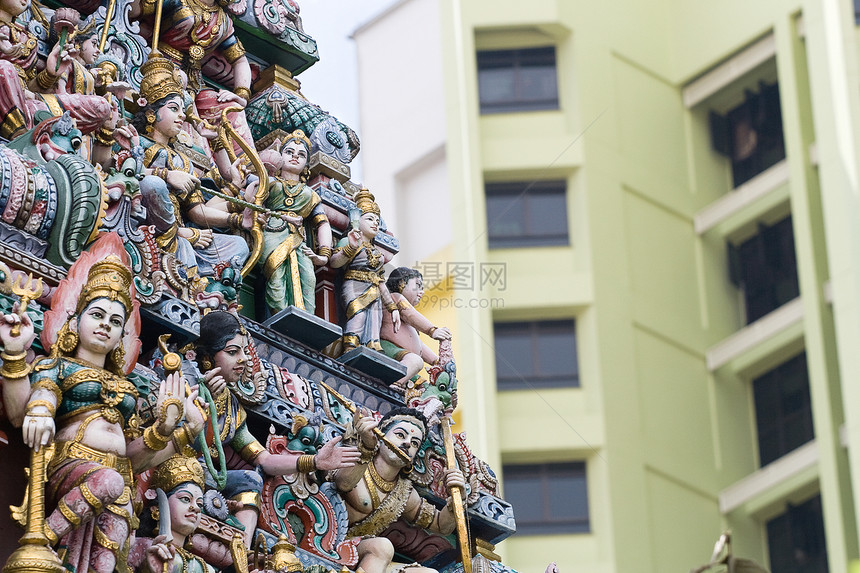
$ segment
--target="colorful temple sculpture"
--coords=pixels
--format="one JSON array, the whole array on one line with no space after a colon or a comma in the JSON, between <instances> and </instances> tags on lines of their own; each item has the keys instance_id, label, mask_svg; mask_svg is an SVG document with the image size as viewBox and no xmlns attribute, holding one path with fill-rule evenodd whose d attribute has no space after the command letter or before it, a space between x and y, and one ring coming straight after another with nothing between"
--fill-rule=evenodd
<instances>
[{"instance_id":1,"label":"colorful temple sculpture","mask_svg":"<svg viewBox=\"0 0 860 573\"><path fill-rule=\"evenodd\" d=\"M450 427L458 386L450 332L415 310L423 291L419 272L384 267L399 249L371 192L350 179L350 163L360 151L356 132L302 96L296 76L318 60L316 43L305 31L295 0L72 0L41 5L34 0L0 1L0 314L3 487L0 543L8 571L148 572L359 571L382 573L395 567L453 572L504 571L493 546L516 531L512 507L499 497L495 474Z\"/></svg>"}]
</instances>

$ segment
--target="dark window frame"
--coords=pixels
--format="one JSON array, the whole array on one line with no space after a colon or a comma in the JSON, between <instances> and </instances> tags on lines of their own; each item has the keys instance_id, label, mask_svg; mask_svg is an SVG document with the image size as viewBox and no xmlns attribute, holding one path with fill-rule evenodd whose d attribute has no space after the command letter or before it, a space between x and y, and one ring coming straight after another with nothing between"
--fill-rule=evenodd
<instances>
[{"instance_id":1,"label":"dark window frame","mask_svg":"<svg viewBox=\"0 0 860 573\"><path fill-rule=\"evenodd\" d=\"M590 509L588 494L587 467L584 461L531 464L504 464L502 470L505 498L513 506L518 535L575 534L591 534ZM584 513L567 515L559 515L559 509L564 506L553 499L551 491L561 485L569 493L578 484L585 487ZM515 480L530 482L539 481L538 489L531 489L525 499L512 495ZM533 510L536 503L540 505L539 518L528 521L517 515L517 507L526 504Z\"/></svg>"},{"instance_id":2,"label":"dark window frame","mask_svg":"<svg viewBox=\"0 0 860 573\"><path fill-rule=\"evenodd\" d=\"M780 458L815 438L812 414L811 398L809 388L806 356L804 352L788 360L754 379L752 383L754 405L756 414L756 426L760 465L762 467Z\"/></svg>"},{"instance_id":3,"label":"dark window frame","mask_svg":"<svg viewBox=\"0 0 860 573\"><path fill-rule=\"evenodd\" d=\"M480 114L509 113L513 112L559 110L557 57L555 45L534 47L498 50L479 50L476 52ZM509 99L491 100L486 89L482 89L482 73L507 69L511 75L513 93ZM553 73L552 90L554 94L538 99L530 99L526 96L530 91L526 77L528 68L534 69L551 68Z\"/></svg>"},{"instance_id":4,"label":"dark window frame","mask_svg":"<svg viewBox=\"0 0 860 573\"><path fill-rule=\"evenodd\" d=\"M829 573L828 560L824 522L820 494L800 504L788 504L786 511L782 514L767 521L766 526L770 564L772 573Z\"/></svg>"},{"instance_id":5,"label":"dark window frame","mask_svg":"<svg viewBox=\"0 0 860 573\"><path fill-rule=\"evenodd\" d=\"M800 295L792 220L790 215L769 226L761 224L756 234L739 245L728 244L729 253L729 270L730 280L743 291L746 324L750 324L794 299Z\"/></svg>"},{"instance_id":6,"label":"dark window frame","mask_svg":"<svg viewBox=\"0 0 860 573\"><path fill-rule=\"evenodd\" d=\"M552 246L570 246L569 220L567 216L567 181L563 179L532 182L493 182L485 184L485 204L487 212L487 227L488 249L541 247ZM538 197L548 196L560 198L564 208L561 210L564 221L560 225L564 231L551 232L548 228L535 224L532 217ZM517 222L521 228L521 232L499 232L498 227L494 229L494 224L506 216L511 216L518 212L513 210L518 210L521 220ZM498 202L503 214L490 220L491 202Z\"/></svg>"},{"instance_id":7,"label":"dark window frame","mask_svg":"<svg viewBox=\"0 0 860 573\"><path fill-rule=\"evenodd\" d=\"M572 319L545 320L510 322L494 322L494 340L498 349L498 340L500 336L508 335L513 336L528 336L530 347L529 351L532 361L532 369L528 372L517 371L518 375L504 376L499 375L500 369L497 364L496 373L497 390L502 391L512 391L539 388L580 388L576 328L576 321ZM573 370L559 374L549 374L541 372L541 364L539 350L540 338L541 334L556 335L560 333L572 335ZM496 361L507 360L497 349L496 354ZM511 363L511 368L516 369Z\"/></svg>"},{"instance_id":8,"label":"dark window frame","mask_svg":"<svg viewBox=\"0 0 860 573\"><path fill-rule=\"evenodd\" d=\"M743 103L724 114L710 111L709 118L712 146L714 150L728 158L731 164L733 187L738 187L786 158L785 139L781 113L781 106L778 82L770 84L761 82L757 91L746 90Z\"/></svg>"}]
</instances>

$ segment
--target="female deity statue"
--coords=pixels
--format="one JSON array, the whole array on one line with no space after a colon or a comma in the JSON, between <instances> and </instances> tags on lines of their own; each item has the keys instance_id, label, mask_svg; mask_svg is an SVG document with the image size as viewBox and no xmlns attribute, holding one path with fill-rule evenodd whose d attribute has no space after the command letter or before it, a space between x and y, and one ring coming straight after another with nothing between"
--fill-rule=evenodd
<instances>
[{"instance_id":1,"label":"female deity statue","mask_svg":"<svg viewBox=\"0 0 860 573\"><path fill-rule=\"evenodd\" d=\"M96 21L92 19L89 23L76 29L74 36L71 40L74 46L68 66L65 72L58 80L57 91L61 93L72 93L92 95L96 93L96 77L90 70L100 54L99 45L99 35L95 25Z\"/></svg>"},{"instance_id":2,"label":"female deity statue","mask_svg":"<svg viewBox=\"0 0 860 573\"><path fill-rule=\"evenodd\" d=\"M100 127L110 116L110 103L100 96L75 93L58 92L57 84L72 65L72 54L58 43L53 46L41 71L38 65L38 39L25 28L14 20L29 7L29 0L0 0L0 136L11 139L33 127L33 118L36 111L49 109L53 115L62 115L63 111L69 111L83 133L90 133Z\"/></svg>"},{"instance_id":3,"label":"female deity statue","mask_svg":"<svg viewBox=\"0 0 860 573\"><path fill-rule=\"evenodd\" d=\"M385 262L382 254L372 243L379 230L380 212L372 194L364 188L355 197L356 209L350 210L350 231L338 244L338 248L330 259L330 266L334 268L345 267L341 292L342 305L346 313L346 323L343 329L343 352L363 345L381 352L380 337L383 308L390 313L394 331L400 328L400 315L385 283L383 267Z\"/></svg>"},{"instance_id":4,"label":"female deity statue","mask_svg":"<svg viewBox=\"0 0 860 573\"><path fill-rule=\"evenodd\" d=\"M221 311L212 311L200 320L200 336L195 344L196 358L200 369L204 374L203 382L207 390L203 393L211 395L215 410L204 430L206 447L201 448L199 439L196 445L202 452L208 470L206 483L219 489L225 497L241 502L244 508L236 512L236 517L245 527L245 544L250 547L258 517L263 482L258 471L227 468L245 462L261 469L268 475L281 475L351 467L360 459L357 447L337 447L340 437L331 440L314 455L273 454L266 450L248 430L245 411L230 387L239 382L248 365L248 357L245 350L249 343L246 330L235 315Z\"/></svg>"},{"instance_id":5,"label":"female deity statue","mask_svg":"<svg viewBox=\"0 0 860 573\"><path fill-rule=\"evenodd\" d=\"M142 570L146 573L214 573L214 568L199 557L195 556L184 548L187 539L196 529L200 521L204 486L204 471L197 459L181 455L176 455L159 465L155 471L150 486L160 489L166 494L170 515L170 530L169 535L159 532L159 536L152 540L139 539L138 543L142 542L147 545Z\"/></svg>"},{"instance_id":6,"label":"female deity statue","mask_svg":"<svg viewBox=\"0 0 860 573\"><path fill-rule=\"evenodd\" d=\"M320 197L306 183L309 172L307 165L310 153L310 142L302 130L296 130L280 146L281 161L278 175L270 179L265 207L283 214L281 218L270 217L264 229L264 244L262 257L266 279L266 304L273 314L293 305L313 313L315 309L315 289L316 283L315 268L326 265L332 253L331 227L322 206ZM305 242L308 231L315 233L317 253Z\"/></svg>"},{"instance_id":7,"label":"female deity statue","mask_svg":"<svg viewBox=\"0 0 860 573\"><path fill-rule=\"evenodd\" d=\"M25 408L22 431L25 444L36 450L52 444L55 452L47 468L47 503L53 510L46 518L44 532L70 571L108 573L127 570L128 541L138 522L133 510L134 474L154 466L182 448L202 430L203 416L196 404L196 386L186 398L181 377L173 374L160 384L156 401L157 421L142 432L136 411L138 395L135 385L124 377L132 368L136 357L126 357L127 349L136 354L140 344L134 331L139 331L139 316L131 289L132 273L116 255L100 256L90 251L71 267L68 280L53 294L52 309L46 315L42 346L51 348L50 356L28 364L24 359L33 337L33 325L27 316L5 315L0 323L0 340L4 344L2 374L5 396L23 393ZM90 270L75 304L74 293L88 265ZM121 249L121 240L114 235L115 249ZM187 422L178 426L184 412ZM17 324L21 333L12 331Z\"/></svg>"},{"instance_id":8,"label":"female deity statue","mask_svg":"<svg viewBox=\"0 0 860 573\"><path fill-rule=\"evenodd\" d=\"M396 331L393 323L388 316L383 316L381 335L383 352L388 356L402 363L407 369L405 376L393 385L402 390L407 387L407 383L421 371L425 363L432 366L438 363L440 357L421 340L419 333L423 333L438 341L451 340L451 332L447 327L435 327L432 322L414 308L424 295L423 277L419 271L405 267L400 267L391 272L386 283L393 300L400 312L401 326Z\"/></svg>"},{"instance_id":9,"label":"female deity statue","mask_svg":"<svg viewBox=\"0 0 860 573\"><path fill-rule=\"evenodd\" d=\"M159 244L164 250L176 254L178 259L189 267L197 265L199 276L210 276L214 274L214 268L219 262L228 261L240 267L251 253L243 237L213 231L213 229L242 229L242 214L229 212L223 205L223 200L205 202L200 190L200 179L195 175L191 159L174 143L186 118L181 82L173 63L163 57L151 56L142 67L143 76L140 92L146 103L132 121L133 125L151 140L144 152L144 164L147 175L140 183L144 206L161 211L173 211L175 219L168 230L160 235ZM218 165L230 164L225 151L221 149L215 153L224 154ZM185 225L186 220L193 223L195 227ZM232 174L225 174L224 178L232 178Z\"/></svg>"}]
</instances>

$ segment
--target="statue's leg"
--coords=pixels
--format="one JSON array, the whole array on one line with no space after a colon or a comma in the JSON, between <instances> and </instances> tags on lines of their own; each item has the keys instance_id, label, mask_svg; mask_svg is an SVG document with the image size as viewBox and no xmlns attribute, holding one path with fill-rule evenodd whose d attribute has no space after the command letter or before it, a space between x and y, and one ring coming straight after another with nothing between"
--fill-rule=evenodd
<instances>
[{"instance_id":1,"label":"statue's leg","mask_svg":"<svg viewBox=\"0 0 860 573\"><path fill-rule=\"evenodd\" d=\"M245 527L244 538L246 547L250 548L253 541L258 519L261 500L261 494L263 487L263 480L258 472L250 470L229 470L227 476L227 482L222 493L227 497L242 504L242 509L235 511L235 518Z\"/></svg>"},{"instance_id":2,"label":"statue's leg","mask_svg":"<svg viewBox=\"0 0 860 573\"><path fill-rule=\"evenodd\" d=\"M94 531L94 538L90 558L90 570L99 573L111 573L115 570L124 573L128 572L127 561L130 542L132 514L132 508L129 489L129 501L124 505L108 504L102 512L97 516Z\"/></svg>"},{"instance_id":3,"label":"statue's leg","mask_svg":"<svg viewBox=\"0 0 860 573\"><path fill-rule=\"evenodd\" d=\"M357 548L359 556L358 566L367 573L385 573L387 568L392 561L394 556L394 549L390 540L384 537L368 537L361 540Z\"/></svg>"},{"instance_id":4,"label":"statue's leg","mask_svg":"<svg viewBox=\"0 0 860 573\"><path fill-rule=\"evenodd\" d=\"M114 469L92 462L74 460L62 466L52 475L49 482L57 500L56 509L46 518L47 525L56 538L61 538L72 530L89 521L103 509L105 505L114 503L123 493L125 485L122 475Z\"/></svg>"},{"instance_id":5,"label":"statue's leg","mask_svg":"<svg viewBox=\"0 0 860 573\"><path fill-rule=\"evenodd\" d=\"M23 83L14 64L6 60L0 60L0 136L11 139L21 134L32 126L32 117L29 111Z\"/></svg>"}]
</instances>

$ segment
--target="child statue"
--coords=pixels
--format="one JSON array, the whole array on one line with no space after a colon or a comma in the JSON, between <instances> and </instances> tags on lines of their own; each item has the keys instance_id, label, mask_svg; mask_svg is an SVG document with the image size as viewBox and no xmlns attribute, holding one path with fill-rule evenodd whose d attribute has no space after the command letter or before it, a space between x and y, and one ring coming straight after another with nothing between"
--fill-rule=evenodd
<instances>
[{"instance_id":1,"label":"child statue","mask_svg":"<svg viewBox=\"0 0 860 573\"><path fill-rule=\"evenodd\" d=\"M445 327L437 327L413 307L424 297L423 278L419 271L405 267L400 267L391 272L386 283L393 300L400 312L401 326L396 330L389 315L383 315L381 334L381 344L383 352L388 356L402 363L407 369L406 375L393 385L401 390L405 389L408 382L419 373L425 363L431 366L438 364L439 356L420 340L419 333L423 333L438 341L451 340L451 331Z\"/></svg>"},{"instance_id":2,"label":"child statue","mask_svg":"<svg viewBox=\"0 0 860 573\"><path fill-rule=\"evenodd\" d=\"M343 353L362 345L381 352L380 331L382 323L383 307L391 314L392 327L396 333L400 326L400 314L385 284L383 267L385 262L382 254L372 243L379 230L380 212L372 194L365 188L355 195L356 208L350 211L350 229L347 234L338 244L338 249L332 256L329 263L332 268L344 268L343 283L340 293L346 316L346 323L343 329Z\"/></svg>"}]
</instances>

